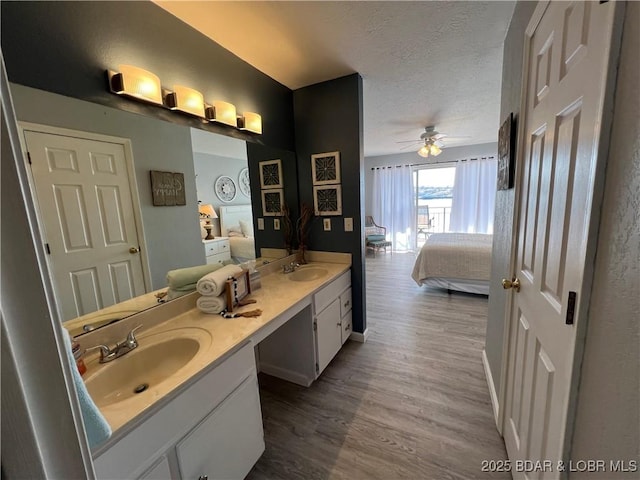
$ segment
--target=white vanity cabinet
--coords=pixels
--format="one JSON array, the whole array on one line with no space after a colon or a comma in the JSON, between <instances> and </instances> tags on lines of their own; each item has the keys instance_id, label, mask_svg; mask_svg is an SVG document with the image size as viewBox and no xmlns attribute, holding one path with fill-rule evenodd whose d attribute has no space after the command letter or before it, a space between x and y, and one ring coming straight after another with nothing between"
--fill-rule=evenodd
<instances>
[{"instance_id":1,"label":"white vanity cabinet","mask_svg":"<svg viewBox=\"0 0 640 480\"><path fill-rule=\"evenodd\" d=\"M264 451L263 431L254 354L252 341L248 343L199 378L191 385L157 410L93 460L97 479L120 479L137 478L150 480L158 478L193 479L206 476L211 480L218 478L244 478Z\"/></svg>"},{"instance_id":2,"label":"white vanity cabinet","mask_svg":"<svg viewBox=\"0 0 640 480\"><path fill-rule=\"evenodd\" d=\"M316 349L317 353L316 368L317 376L323 371L340 349L352 331L351 316L351 272L347 271L335 280L315 294L313 300L314 322L316 333Z\"/></svg>"},{"instance_id":3,"label":"white vanity cabinet","mask_svg":"<svg viewBox=\"0 0 640 480\"><path fill-rule=\"evenodd\" d=\"M230 260L230 247L229 238L225 237L218 237L211 240L203 240L203 243L205 251L206 263L211 264L222 263L226 260Z\"/></svg>"}]
</instances>

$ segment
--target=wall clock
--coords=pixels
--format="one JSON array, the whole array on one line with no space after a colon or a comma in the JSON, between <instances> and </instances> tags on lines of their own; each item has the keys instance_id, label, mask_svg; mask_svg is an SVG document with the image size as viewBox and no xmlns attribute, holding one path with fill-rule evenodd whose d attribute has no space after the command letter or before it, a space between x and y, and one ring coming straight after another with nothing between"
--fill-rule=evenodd
<instances>
[{"instance_id":1,"label":"wall clock","mask_svg":"<svg viewBox=\"0 0 640 480\"><path fill-rule=\"evenodd\" d=\"M226 202L230 202L236 197L237 189L236 185L232 178L225 176L219 176L215 182L214 189L217 196L221 201Z\"/></svg>"},{"instance_id":2,"label":"wall clock","mask_svg":"<svg viewBox=\"0 0 640 480\"><path fill-rule=\"evenodd\" d=\"M250 187L250 181L248 168L245 168L240 171L238 179L239 187L242 194L249 198L251 194Z\"/></svg>"}]
</instances>

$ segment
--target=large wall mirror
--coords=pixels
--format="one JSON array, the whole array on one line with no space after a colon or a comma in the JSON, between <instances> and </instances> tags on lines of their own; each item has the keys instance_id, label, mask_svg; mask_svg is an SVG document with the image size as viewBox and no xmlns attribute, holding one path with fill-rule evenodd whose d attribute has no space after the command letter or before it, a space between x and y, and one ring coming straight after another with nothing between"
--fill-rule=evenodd
<instances>
[{"instance_id":1,"label":"large wall mirror","mask_svg":"<svg viewBox=\"0 0 640 480\"><path fill-rule=\"evenodd\" d=\"M198 203L212 206L218 218L210 219L216 237L229 233L230 222L225 225L220 211L239 209L242 213L228 219L235 224L246 218L252 223L254 238L238 229L244 239L243 254L234 255L243 260L260 255L261 249L268 247L271 259L284 245L282 232L274 230L272 221L265 221L264 230L258 230L256 218L261 212L258 163L266 159L282 159L285 176L285 198L293 213L298 212L296 154L255 144L247 145L245 141L19 85L12 84L11 89L24 147L31 154L31 185L39 222L51 251L48 259L61 317L74 336L159 305L156 293L166 287L167 271L207 264ZM150 171L180 174L182 192L172 192L182 198L177 205L154 205ZM77 266L75 258L83 255L95 263L91 266ZM110 179L121 176L118 184ZM140 271L133 271L136 263Z\"/></svg>"}]
</instances>

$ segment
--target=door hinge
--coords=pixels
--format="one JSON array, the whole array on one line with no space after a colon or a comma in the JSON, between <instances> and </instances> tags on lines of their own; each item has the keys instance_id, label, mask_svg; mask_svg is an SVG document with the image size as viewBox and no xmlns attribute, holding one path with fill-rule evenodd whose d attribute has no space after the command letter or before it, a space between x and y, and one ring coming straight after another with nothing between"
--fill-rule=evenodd
<instances>
[{"instance_id":1,"label":"door hinge","mask_svg":"<svg viewBox=\"0 0 640 480\"><path fill-rule=\"evenodd\" d=\"M317 362L315 365L316 374L320 373L319 372L319 366Z\"/></svg>"},{"instance_id":2,"label":"door hinge","mask_svg":"<svg viewBox=\"0 0 640 480\"><path fill-rule=\"evenodd\" d=\"M51 255L50 247L48 243L45 243L45 247L47 254Z\"/></svg>"},{"instance_id":3,"label":"door hinge","mask_svg":"<svg viewBox=\"0 0 640 480\"><path fill-rule=\"evenodd\" d=\"M567 308L566 319L565 323L568 325L572 325L574 322L575 309L576 299L576 292L570 291L568 295L568 301Z\"/></svg>"},{"instance_id":4,"label":"door hinge","mask_svg":"<svg viewBox=\"0 0 640 480\"><path fill-rule=\"evenodd\" d=\"M313 325L313 330L316 331L317 331L317 322L318 321L314 320Z\"/></svg>"},{"instance_id":5,"label":"door hinge","mask_svg":"<svg viewBox=\"0 0 640 480\"><path fill-rule=\"evenodd\" d=\"M30 152L27 152L27 156L28 162L31 166L32 163L31 156L30 157Z\"/></svg>"}]
</instances>

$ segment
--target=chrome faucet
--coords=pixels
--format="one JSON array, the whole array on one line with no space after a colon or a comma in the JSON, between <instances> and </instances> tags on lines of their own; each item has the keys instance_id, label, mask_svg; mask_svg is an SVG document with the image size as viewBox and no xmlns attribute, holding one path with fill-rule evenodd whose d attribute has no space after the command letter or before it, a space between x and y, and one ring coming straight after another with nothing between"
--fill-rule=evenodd
<instances>
[{"instance_id":1,"label":"chrome faucet","mask_svg":"<svg viewBox=\"0 0 640 480\"><path fill-rule=\"evenodd\" d=\"M291 273L295 271L296 269L300 267L300 264L295 262L292 262L288 265L283 265L283 273Z\"/></svg>"},{"instance_id":2,"label":"chrome faucet","mask_svg":"<svg viewBox=\"0 0 640 480\"><path fill-rule=\"evenodd\" d=\"M100 358L99 363L107 363L128 353L138 347L138 342L135 336L135 332L142 328L142 325L138 325L130 331L122 342L117 342L114 348L110 350L109 346L103 344L87 349L89 351L96 349L100 349Z\"/></svg>"}]
</instances>

